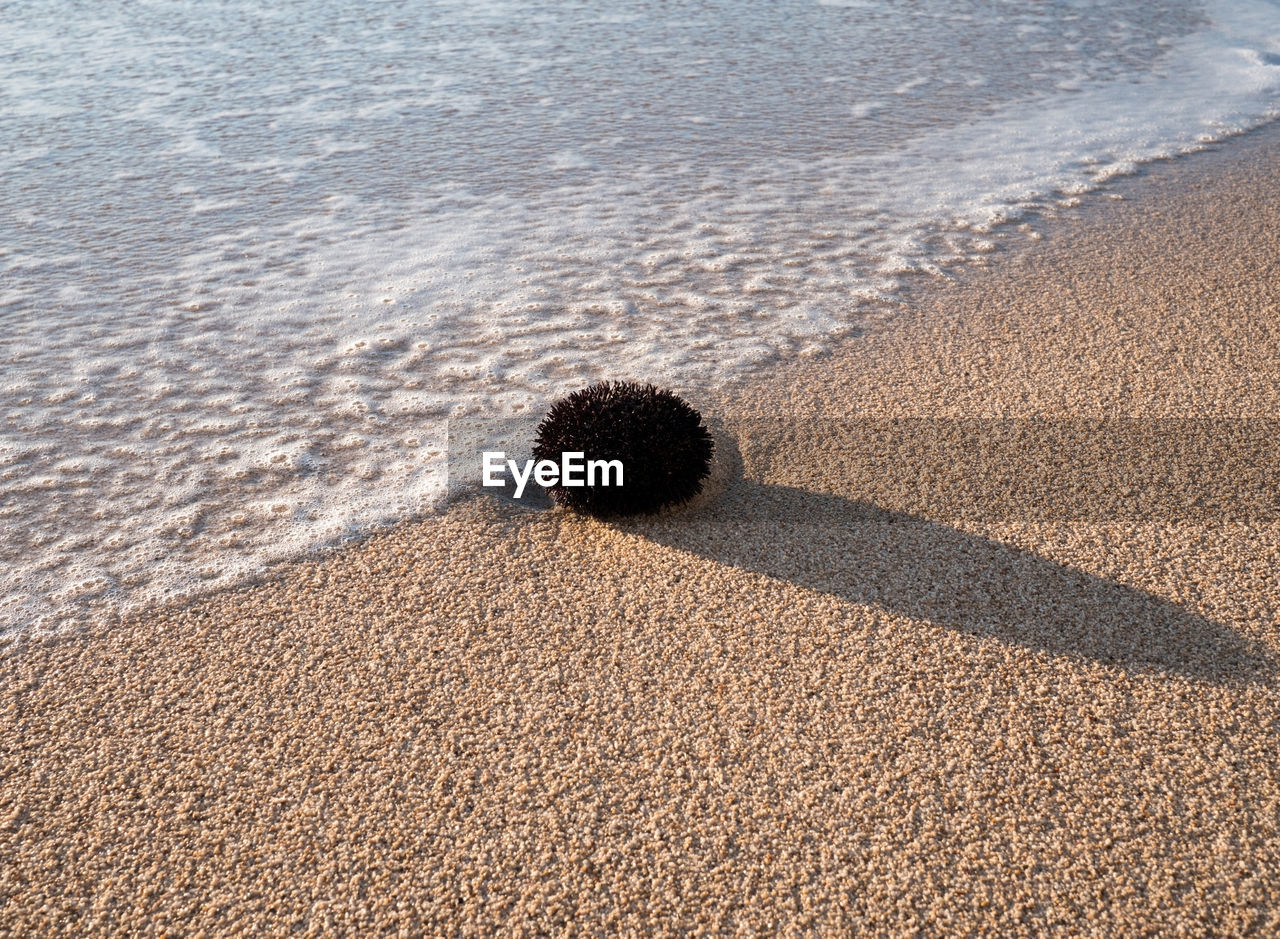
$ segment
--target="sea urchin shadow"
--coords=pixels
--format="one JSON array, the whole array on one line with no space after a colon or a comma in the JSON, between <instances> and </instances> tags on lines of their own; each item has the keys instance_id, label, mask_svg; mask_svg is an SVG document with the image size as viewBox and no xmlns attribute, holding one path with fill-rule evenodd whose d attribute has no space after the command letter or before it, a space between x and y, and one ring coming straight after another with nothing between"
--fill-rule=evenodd
<instances>
[{"instance_id":1,"label":"sea urchin shadow","mask_svg":"<svg viewBox=\"0 0 1280 939\"><path fill-rule=\"evenodd\" d=\"M597 383L555 402L538 427L532 454L534 459L559 462L563 453L583 453L586 461L618 461L623 469L623 485L547 486L547 492L557 504L590 515L604 517L649 514L686 502L699 494L711 468L714 446L712 436L698 411L674 393L651 386L628 382Z\"/></svg>"},{"instance_id":2,"label":"sea urchin shadow","mask_svg":"<svg viewBox=\"0 0 1280 939\"><path fill-rule=\"evenodd\" d=\"M1224 685L1272 684L1280 666L1268 644L1159 595L1045 558L1031 551L939 522L836 495L741 479L707 513L693 519L644 521L637 531L650 540L742 570L759 573L858 604L871 604L922 622L1055 654Z\"/></svg>"}]
</instances>

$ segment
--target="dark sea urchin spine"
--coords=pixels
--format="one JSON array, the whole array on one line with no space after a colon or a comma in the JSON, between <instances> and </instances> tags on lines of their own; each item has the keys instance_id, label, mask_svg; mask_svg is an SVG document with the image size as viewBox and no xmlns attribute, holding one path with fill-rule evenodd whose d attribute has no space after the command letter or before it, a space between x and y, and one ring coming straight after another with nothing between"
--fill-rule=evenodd
<instances>
[{"instance_id":1,"label":"dark sea urchin spine","mask_svg":"<svg viewBox=\"0 0 1280 939\"><path fill-rule=\"evenodd\" d=\"M534 459L559 462L563 453L582 452L586 460L619 461L623 468L623 485L549 486L546 491L560 505L598 517L649 513L687 501L699 493L710 471L714 441L699 412L671 391L631 382L599 382L555 402L538 427L532 455Z\"/></svg>"}]
</instances>

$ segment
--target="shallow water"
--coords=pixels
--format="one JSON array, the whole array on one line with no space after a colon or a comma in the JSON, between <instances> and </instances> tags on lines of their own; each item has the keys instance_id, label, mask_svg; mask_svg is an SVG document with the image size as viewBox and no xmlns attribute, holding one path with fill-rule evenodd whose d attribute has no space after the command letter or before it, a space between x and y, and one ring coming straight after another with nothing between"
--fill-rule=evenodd
<instances>
[{"instance_id":1,"label":"shallow water","mask_svg":"<svg viewBox=\"0 0 1280 939\"><path fill-rule=\"evenodd\" d=\"M237 580L267 563L433 507L443 494L447 418L464 413L523 414L596 377L639 377L691 388L766 367L780 356L820 347L916 271L937 272L991 250L993 227L1069 199L1137 166L1238 132L1280 114L1280 3L1067 2L1036 10L995 2L576 3L543 9L512 2L342 4L315 0L275 11L236 0L217 4L28 2L15 11L0 58L1 217L0 568L8 572L0 630L44 625Z\"/></svg>"}]
</instances>

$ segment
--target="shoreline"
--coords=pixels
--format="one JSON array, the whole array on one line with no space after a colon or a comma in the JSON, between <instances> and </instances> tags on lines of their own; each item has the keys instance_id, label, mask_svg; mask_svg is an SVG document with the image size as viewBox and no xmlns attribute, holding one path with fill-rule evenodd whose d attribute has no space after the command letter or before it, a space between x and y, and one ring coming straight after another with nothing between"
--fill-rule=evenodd
<instances>
[{"instance_id":1,"label":"shoreline","mask_svg":"<svg viewBox=\"0 0 1280 939\"><path fill-rule=\"evenodd\" d=\"M1035 250L1039 241L1062 226L1107 216L1108 201L1140 191L1153 172L1158 179L1166 167L1181 167L1177 172L1188 172L1188 161L1212 160L1215 152L1259 146L1258 141L1278 137L1279 118L1194 151L1143 164L1135 176L1108 178L1099 189L1055 199L1045 195L1024 219L999 224L991 231L982 230L994 254L943 265L946 274L910 273L894 294L861 304L857 313L836 328L825 348L811 346L782 354L776 362L707 387L687 382L673 386L715 412L733 412L741 396L750 401L760 397L756 387L768 384L773 370L802 370L852 348L855 358L883 345L883 340L901 329L906 321L921 335L941 322L950 322L950 312L939 307L935 299L986 269L990 262L1011 252L1016 256ZM447 483L439 502L427 500L393 519L365 520L312 542L289 539L283 551L278 544L258 555L233 556L231 566L239 569L234 576L218 576L220 554L201 553L198 540L184 545L179 567L186 569L175 583L148 583L138 588L136 579L112 571L111 565L92 571L64 591L73 599L49 608L45 598L60 591L33 589L27 599L28 619L24 627L11 617L0 630L0 647L41 635L55 635L70 629L93 628L171 606L181 606L198 598L269 580L294 564L313 561L334 550L344 550L377 532L403 524L416 524L441 514L453 499ZM506 428L531 421L516 417L489 420L474 414L456 419L466 424L490 422ZM236 524L226 528L225 519L211 524L206 520L199 523L239 544ZM929 310L927 328L919 309L921 300ZM133 589L112 587L112 582L133 583ZM936 417L937 402L930 402L930 418Z\"/></svg>"},{"instance_id":2,"label":"shoreline","mask_svg":"<svg viewBox=\"0 0 1280 939\"><path fill-rule=\"evenodd\" d=\"M742 474L720 498L689 514L610 524L476 500L290 566L266 580L131 617L96 634L28 638L2 658L6 792L0 798L0 933L132 931L547 931L572 925L611 932L835 931L1150 934L1182 928L1232 934L1280 929L1280 708L1274 694L1280 656L1280 523L1262 514L1226 521L1180 513L1174 486L1167 516L965 514L971 501L1008 499L1000 473L975 480L947 451L894 450L896 476L875 473L876 444L830 437L823 422L904 417L1274 417L1280 386L1280 123L1198 155L1157 165L1088 197L1075 217L1030 222L1031 238L944 284L920 280L894 315L822 354L712 394L741 450ZM1036 440L1028 459L1069 476L1080 455ZM882 484L886 478L927 480L926 496ZM1205 436L1209 460L1233 451Z\"/></svg>"}]
</instances>

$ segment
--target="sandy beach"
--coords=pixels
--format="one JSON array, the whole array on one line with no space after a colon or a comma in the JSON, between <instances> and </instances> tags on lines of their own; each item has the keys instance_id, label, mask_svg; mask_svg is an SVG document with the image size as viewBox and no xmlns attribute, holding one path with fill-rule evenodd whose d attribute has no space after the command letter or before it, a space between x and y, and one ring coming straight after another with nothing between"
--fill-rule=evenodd
<instances>
[{"instance_id":1,"label":"sandy beach","mask_svg":"<svg viewBox=\"0 0 1280 939\"><path fill-rule=\"evenodd\" d=\"M796 360L734 388L690 389L724 423L740 462L726 491L692 512L610 524L479 497L242 588L69 635L14 641L0 654L0 935L474 935L505 934L1268 935L1280 930L1280 524L1274 494L1280 366L1280 132L1273 127L1146 171L1009 236L987 265L915 284L898 308L821 356Z\"/></svg>"}]
</instances>

